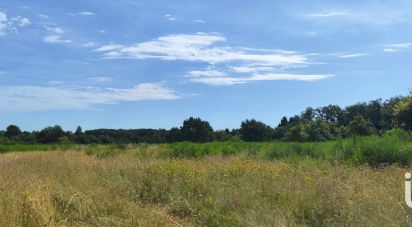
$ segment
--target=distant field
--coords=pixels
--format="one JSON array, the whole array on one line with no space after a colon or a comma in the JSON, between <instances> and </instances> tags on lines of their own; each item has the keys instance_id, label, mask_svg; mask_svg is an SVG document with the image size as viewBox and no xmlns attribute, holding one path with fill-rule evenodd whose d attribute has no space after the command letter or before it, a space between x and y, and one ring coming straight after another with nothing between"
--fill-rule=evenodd
<instances>
[{"instance_id":1,"label":"distant field","mask_svg":"<svg viewBox=\"0 0 412 227\"><path fill-rule=\"evenodd\" d=\"M403 176L412 157L411 142L398 136L388 136L383 138L367 137L321 143L253 143L235 142L200 144L183 143L168 145L101 146L93 145L84 146L64 145L20 145L21 153L18 146L1 146L0 165L0 226L89 226L297 226L320 226L324 225L367 226L411 225L412 209L406 207L403 201ZM387 167L384 163L396 163Z\"/></svg>"}]
</instances>

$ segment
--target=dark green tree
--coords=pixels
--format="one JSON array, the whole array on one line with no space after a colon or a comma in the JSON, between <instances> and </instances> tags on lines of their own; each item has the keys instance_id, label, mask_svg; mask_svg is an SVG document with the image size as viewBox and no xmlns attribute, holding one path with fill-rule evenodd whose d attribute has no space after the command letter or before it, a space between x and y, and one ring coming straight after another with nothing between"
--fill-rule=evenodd
<instances>
[{"instance_id":1,"label":"dark green tree","mask_svg":"<svg viewBox=\"0 0 412 227\"><path fill-rule=\"evenodd\" d=\"M173 128L169 130L166 136L166 140L168 143L172 143L181 141L181 136L182 138L181 134L180 129L176 127L173 127Z\"/></svg>"},{"instance_id":2,"label":"dark green tree","mask_svg":"<svg viewBox=\"0 0 412 227\"><path fill-rule=\"evenodd\" d=\"M305 125L303 124L298 124L289 128L285 135L284 140L288 141L299 142L303 142L308 140L309 136L306 132Z\"/></svg>"},{"instance_id":3,"label":"dark green tree","mask_svg":"<svg viewBox=\"0 0 412 227\"><path fill-rule=\"evenodd\" d=\"M6 137L11 138L20 136L22 133L22 132L18 126L14 125L9 125L6 130L5 135Z\"/></svg>"},{"instance_id":4,"label":"dark green tree","mask_svg":"<svg viewBox=\"0 0 412 227\"><path fill-rule=\"evenodd\" d=\"M201 120L200 118L196 118L190 117L190 118L184 121L182 126L180 130L181 138L184 141L189 141L199 143L209 142L213 140L213 129L210 125L209 122Z\"/></svg>"},{"instance_id":5,"label":"dark green tree","mask_svg":"<svg viewBox=\"0 0 412 227\"><path fill-rule=\"evenodd\" d=\"M376 134L376 130L373 125L370 121L365 119L363 116L359 115L357 116L355 116L353 120L349 123L348 130L348 134L351 135L369 136L370 135Z\"/></svg>"},{"instance_id":6,"label":"dark green tree","mask_svg":"<svg viewBox=\"0 0 412 227\"><path fill-rule=\"evenodd\" d=\"M271 127L261 122L260 122L253 119L252 120L248 120L244 121L241 123L240 134L242 140L247 141L266 141L271 140L272 136L272 132L273 132Z\"/></svg>"},{"instance_id":7,"label":"dark green tree","mask_svg":"<svg viewBox=\"0 0 412 227\"><path fill-rule=\"evenodd\" d=\"M82 135L83 134L81 126L78 126L75 132L75 135L78 136Z\"/></svg>"},{"instance_id":8,"label":"dark green tree","mask_svg":"<svg viewBox=\"0 0 412 227\"><path fill-rule=\"evenodd\" d=\"M306 133L309 141L323 141L332 139L336 137L336 129L333 128L337 127L332 123L327 122L323 120L317 120L319 121L314 121L307 124L306 129Z\"/></svg>"},{"instance_id":9,"label":"dark green tree","mask_svg":"<svg viewBox=\"0 0 412 227\"><path fill-rule=\"evenodd\" d=\"M42 143L55 143L59 142L61 138L65 136L65 132L63 130L60 126L56 125L57 126L49 127L45 128L39 132L37 136L37 140Z\"/></svg>"}]
</instances>

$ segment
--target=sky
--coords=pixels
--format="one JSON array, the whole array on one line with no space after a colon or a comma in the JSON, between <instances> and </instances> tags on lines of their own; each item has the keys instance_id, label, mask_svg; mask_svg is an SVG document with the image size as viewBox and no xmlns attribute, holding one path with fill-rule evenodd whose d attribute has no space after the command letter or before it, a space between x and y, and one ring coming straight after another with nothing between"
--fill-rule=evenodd
<instances>
[{"instance_id":1,"label":"sky","mask_svg":"<svg viewBox=\"0 0 412 227\"><path fill-rule=\"evenodd\" d=\"M58 124L67 130L73 130L79 125L85 129L106 128L168 128L180 126L183 120L191 116L208 120L215 129L238 128L242 120L254 118L276 127L281 117L298 114L308 106L317 107L333 104L344 106L379 98L385 99L399 95L407 95L412 87L412 0L386 1L315 1L308 3L300 1L250 0L149 0L124 0L120 1L100 0L76 0L66 1L44 0L0 0L0 130L17 123L23 130L31 131Z\"/></svg>"}]
</instances>

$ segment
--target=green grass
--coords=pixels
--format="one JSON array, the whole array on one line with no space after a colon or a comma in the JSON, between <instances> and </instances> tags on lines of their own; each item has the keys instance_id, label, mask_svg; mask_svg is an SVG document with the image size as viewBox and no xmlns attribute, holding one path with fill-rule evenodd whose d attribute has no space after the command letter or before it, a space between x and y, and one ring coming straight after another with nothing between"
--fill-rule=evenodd
<instances>
[{"instance_id":1,"label":"green grass","mask_svg":"<svg viewBox=\"0 0 412 227\"><path fill-rule=\"evenodd\" d=\"M319 142L294 143L288 142L266 142L254 143L238 141L220 142L214 142L202 144L196 144L185 142L166 145L162 146L159 152L159 156L165 158L183 158L188 159L219 155L223 156L234 155L240 155L254 159L266 159L270 160L279 159L299 160L304 159L334 161L338 161L353 165L368 164L375 166L386 164L391 164L410 165L412 161L412 137L410 133L398 130L389 132L383 136L355 137L333 141Z\"/></svg>"},{"instance_id":2,"label":"green grass","mask_svg":"<svg viewBox=\"0 0 412 227\"><path fill-rule=\"evenodd\" d=\"M82 147L82 146L71 144L12 144L10 145L0 145L0 153L10 152L15 151L19 152L34 151L56 151L69 150L78 149Z\"/></svg>"},{"instance_id":3,"label":"green grass","mask_svg":"<svg viewBox=\"0 0 412 227\"><path fill-rule=\"evenodd\" d=\"M210 156L241 156L250 159L272 160L279 159L292 161L306 159L312 160L335 161L342 162L352 165L358 165L367 164L374 166L396 164L407 166L412 164L412 133L400 130L388 131L384 136L355 137L325 142L307 142L303 143L274 141L272 142L248 142L240 141L214 142L199 144L184 142L169 144L151 145L145 144L129 145L125 146L121 145L93 145L57 144L44 144L24 145L20 144L12 145L0 145L0 153L15 151L23 152L26 151L54 151L77 150L85 150L88 155L94 155L100 158L103 158L120 154L128 150L133 150L137 156L146 157L154 157L168 159L201 159Z\"/></svg>"}]
</instances>

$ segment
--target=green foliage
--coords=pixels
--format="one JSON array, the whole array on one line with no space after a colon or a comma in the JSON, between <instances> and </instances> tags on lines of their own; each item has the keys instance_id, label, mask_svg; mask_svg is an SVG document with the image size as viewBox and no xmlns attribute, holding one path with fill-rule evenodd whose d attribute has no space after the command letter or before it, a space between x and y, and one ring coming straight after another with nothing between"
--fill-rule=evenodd
<instances>
[{"instance_id":1,"label":"green foliage","mask_svg":"<svg viewBox=\"0 0 412 227\"><path fill-rule=\"evenodd\" d=\"M290 127L286 133L284 138L286 141L290 141L303 142L308 140L309 136L306 132L305 130L305 126L302 124L298 124L294 126Z\"/></svg>"},{"instance_id":2,"label":"green foliage","mask_svg":"<svg viewBox=\"0 0 412 227\"><path fill-rule=\"evenodd\" d=\"M364 119L362 116L358 115L356 116L355 116L353 120L349 123L348 130L349 135L354 135L367 136L371 135L376 134L376 130L370 121Z\"/></svg>"},{"instance_id":3,"label":"green foliage","mask_svg":"<svg viewBox=\"0 0 412 227\"><path fill-rule=\"evenodd\" d=\"M200 142L200 143L209 142L213 140L213 129L210 125L209 122L201 120L200 118L196 118L190 117L190 118L184 121L180 131L182 138L183 141Z\"/></svg>"},{"instance_id":4,"label":"green foliage","mask_svg":"<svg viewBox=\"0 0 412 227\"><path fill-rule=\"evenodd\" d=\"M261 122L260 122L253 119L251 120L247 120L241 123L240 133L241 137L242 140L247 141L267 141L271 139L272 135L272 128L269 126Z\"/></svg>"},{"instance_id":5,"label":"green foliage","mask_svg":"<svg viewBox=\"0 0 412 227\"><path fill-rule=\"evenodd\" d=\"M11 138L20 136L22 133L22 132L18 126L14 125L11 125L7 127L5 134L6 137Z\"/></svg>"},{"instance_id":6,"label":"green foliage","mask_svg":"<svg viewBox=\"0 0 412 227\"><path fill-rule=\"evenodd\" d=\"M408 165L412 164L412 133L398 129L389 131L383 136L354 136L346 139L342 139L334 141L314 142L245 142L239 141L217 142L198 144L185 142L165 145L159 152L159 157L170 158L196 159L208 156L220 155L224 156L229 155L239 155L252 158L265 159L278 159L299 160L306 159L323 160L344 162L355 165L366 164L377 166L384 164L392 164L397 163L401 165Z\"/></svg>"},{"instance_id":7,"label":"green foliage","mask_svg":"<svg viewBox=\"0 0 412 227\"><path fill-rule=\"evenodd\" d=\"M38 141L41 143L55 143L59 142L60 138L64 136L65 136L65 132L63 130L60 126L56 125L57 126L49 127L48 127L40 131L37 137Z\"/></svg>"},{"instance_id":8,"label":"green foliage","mask_svg":"<svg viewBox=\"0 0 412 227\"><path fill-rule=\"evenodd\" d=\"M316 108L307 107L300 115L296 115L289 118L283 117L278 126L274 128L254 119L242 121L240 129L214 131L209 122L196 118L191 117L183 122L180 128L175 127L169 130L161 129L100 129L83 131L81 127L77 127L75 134L69 131L65 132L60 126L48 127L38 132L22 132L16 125L10 125L6 131L0 131L0 144L10 144L61 143L96 144L134 144L145 143L154 144L171 143L187 141L198 143L204 143L214 141L221 141L242 140L252 142L274 141L272 140L295 142L314 142L341 139L354 136L382 135L386 132L395 128L401 128L407 130L412 130L412 96L407 97L397 97L384 101L379 99L364 103L359 103L343 108L333 105Z\"/></svg>"},{"instance_id":9,"label":"green foliage","mask_svg":"<svg viewBox=\"0 0 412 227\"><path fill-rule=\"evenodd\" d=\"M396 121L397 119L398 126L407 130L412 130L412 97L408 97L398 102L394 109L395 115Z\"/></svg>"}]
</instances>

